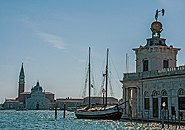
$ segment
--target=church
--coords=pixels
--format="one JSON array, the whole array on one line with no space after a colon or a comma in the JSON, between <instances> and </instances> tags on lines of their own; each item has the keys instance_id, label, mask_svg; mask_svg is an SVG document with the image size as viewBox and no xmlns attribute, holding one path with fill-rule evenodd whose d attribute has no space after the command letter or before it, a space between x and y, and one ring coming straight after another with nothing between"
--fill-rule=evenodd
<instances>
[{"instance_id":1,"label":"church","mask_svg":"<svg viewBox=\"0 0 185 130\"><path fill-rule=\"evenodd\" d=\"M165 116L169 114L169 118L176 116L178 116L178 112L184 113L185 116L185 66L176 66L177 58L177 54L180 48L176 48L171 45L166 45L166 39L160 37L160 35L163 30L161 22L157 20L158 16L158 13L162 12L164 16L164 10L160 11L156 10L155 21L151 25L152 37L147 39L146 40L146 44L143 46L140 45L138 48L134 48L133 50L136 56L136 73L124 73L121 81L123 90L123 102L126 102L123 105L124 110L122 118L127 118L134 117L132 118L161 119L161 111L164 107L166 111Z\"/></svg>"},{"instance_id":2,"label":"church","mask_svg":"<svg viewBox=\"0 0 185 130\"><path fill-rule=\"evenodd\" d=\"M31 92L25 92L25 76L23 64L22 62L22 66L20 71L19 80L18 97L19 98L13 99L5 99L4 108L7 109L23 109L25 108L31 110L48 110L55 105L55 102L54 97L56 95L50 92L45 92L41 86L38 80L35 86L31 88Z\"/></svg>"}]
</instances>

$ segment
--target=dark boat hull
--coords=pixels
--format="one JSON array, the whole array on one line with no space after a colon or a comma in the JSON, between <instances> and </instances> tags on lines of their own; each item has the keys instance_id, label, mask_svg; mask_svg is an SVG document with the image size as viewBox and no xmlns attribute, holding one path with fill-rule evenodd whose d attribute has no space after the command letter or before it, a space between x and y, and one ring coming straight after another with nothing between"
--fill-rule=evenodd
<instances>
[{"instance_id":1,"label":"dark boat hull","mask_svg":"<svg viewBox=\"0 0 185 130\"><path fill-rule=\"evenodd\" d=\"M123 110L120 106L116 105L117 106L111 106L103 108L92 108L88 110L83 109L75 111L75 114L78 119L108 119L119 120L121 118L123 111Z\"/></svg>"},{"instance_id":2,"label":"dark boat hull","mask_svg":"<svg viewBox=\"0 0 185 130\"><path fill-rule=\"evenodd\" d=\"M80 114L76 114L76 117L79 119L108 119L119 120L121 118L122 114L121 112L115 112L116 113L101 114L103 115L99 114L101 115L96 114L98 115L92 115Z\"/></svg>"}]
</instances>

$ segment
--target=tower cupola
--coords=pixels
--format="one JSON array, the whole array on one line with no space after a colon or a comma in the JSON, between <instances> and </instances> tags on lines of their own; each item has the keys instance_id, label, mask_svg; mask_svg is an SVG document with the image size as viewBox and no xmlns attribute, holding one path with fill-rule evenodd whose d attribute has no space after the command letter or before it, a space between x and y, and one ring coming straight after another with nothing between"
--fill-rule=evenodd
<instances>
[{"instance_id":1,"label":"tower cupola","mask_svg":"<svg viewBox=\"0 0 185 130\"><path fill-rule=\"evenodd\" d=\"M146 38L147 42L145 46L141 46L138 48L134 48L133 50L135 51L136 57L136 72L141 72L155 70L160 70L166 68L176 67L176 58L177 52L181 49L177 48L174 48L172 45L168 46L167 46L165 42L167 40L163 38L161 38L161 33L163 30L163 26L161 22L157 20L158 18L159 13L162 12L162 16L164 16L164 9L160 10L160 12L157 8L155 16L155 21L151 24L151 28L150 29L152 32L152 37L147 39Z\"/></svg>"}]
</instances>

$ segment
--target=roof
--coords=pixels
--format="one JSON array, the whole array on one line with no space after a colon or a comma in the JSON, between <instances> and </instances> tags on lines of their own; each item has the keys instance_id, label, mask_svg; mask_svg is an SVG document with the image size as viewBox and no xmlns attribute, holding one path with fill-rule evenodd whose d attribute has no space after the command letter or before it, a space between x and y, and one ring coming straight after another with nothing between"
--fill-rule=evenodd
<instances>
[{"instance_id":1,"label":"roof","mask_svg":"<svg viewBox=\"0 0 185 130\"><path fill-rule=\"evenodd\" d=\"M26 94L24 95L28 94L31 94L31 92L24 92L19 94Z\"/></svg>"},{"instance_id":2,"label":"roof","mask_svg":"<svg viewBox=\"0 0 185 130\"><path fill-rule=\"evenodd\" d=\"M50 92L49 92L45 92L45 94L54 94Z\"/></svg>"},{"instance_id":3,"label":"roof","mask_svg":"<svg viewBox=\"0 0 185 130\"><path fill-rule=\"evenodd\" d=\"M6 99L5 102L20 102L15 99Z\"/></svg>"},{"instance_id":4,"label":"roof","mask_svg":"<svg viewBox=\"0 0 185 130\"><path fill-rule=\"evenodd\" d=\"M92 99L102 99L102 97L90 97ZM111 97L106 97L109 99L114 99L119 100L117 98ZM89 97L86 97L83 99L89 99Z\"/></svg>"},{"instance_id":5,"label":"roof","mask_svg":"<svg viewBox=\"0 0 185 130\"><path fill-rule=\"evenodd\" d=\"M61 98L63 99L60 98L55 100L57 100L57 102L83 102L83 99L69 99Z\"/></svg>"},{"instance_id":6,"label":"roof","mask_svg":"<svg viewBox=\"0 0 185 130\"><path fill-rule=\"evenodd\" d=\"M31 92L23 92L19 94L23 95L24 93L24 95L31 94ZM50 92L49 92L45 92L45 94L54 94Z\"/></svg>"}]
</instances>

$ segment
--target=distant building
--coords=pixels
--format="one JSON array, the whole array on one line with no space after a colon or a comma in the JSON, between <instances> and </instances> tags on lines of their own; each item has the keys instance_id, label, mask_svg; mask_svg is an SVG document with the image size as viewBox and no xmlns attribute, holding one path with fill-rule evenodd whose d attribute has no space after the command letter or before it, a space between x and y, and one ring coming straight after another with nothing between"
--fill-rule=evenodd
<instances>
[{"instance_id":1,"label":"distant building","mask_svg":"<svg viewBox=\"0 0 185 130\"><path fill-rule=\"evenodd\" d=\"M15 99L5 99L4 108L5 109L11 110L14 109L19 109L19 105L20 107L19 102L20 101L18 101Z\"/></svg>"},{"instance_id":2,"label":"distant building","mask_svg":"<svg viewBox=\"0 0 185 130\"><path fill-rule=\"evenodd\" d=\"M60 109L64 109L64 104L66 104L66 109L74 108L78 107L82 105L84 100L82 99L78 99L64 98L60 98L56 100L57 104L57 107Z\"/></svg>"},{"instance_id":3,"label":"distant building","mask_svg":"<svg viewBox=\"0 0 185 130\"><path fill-rule=\"evenodd\" d=\"M23 63L22 64L21 69L19 77L19 83L18 94L18 98L14 99L6 99L4 103L4 108L7 109L21 109L25 108L30 109L48 109L49 111L50 107L54 108L53 107L55 103L55 101L54 96L56 95L50 92L45 92L45 90L44 89L44 93L42 88L39 84L39 82L37 82L36 86L34 86L31 90L31 92L25 92L25 76L24 72Z\"/></svg>"},{"instance_id":4,"label":"distant building","mask_svg":"<svg viewBox=\"0 0 185 130\"><path fill-rule=\"evenodd\" d=\"M90 98L91 102L92 105L96 105L101 104L102 106L103 102L103 98L101 97L92 97ZM118 103L118 99L117 99L113 97L107 97L107 103L108 105L117 104ZM83 104L86 105L88 105L89 101L89 97L85 97L84 100ZM105 97L104 99L104 105L105 103Z\"/></svg>"},{"instance_id":5,"label":"distant building","mask_svg":"<svg viewBox=\"0 0 185 130\"><path fill-rule=\"evenodd\" d=\"M66 104L66 109L74 108L79 107L87 106L89 102L89 97L85 97L84 99L73 99L68 97L66 98L60 98L56 100L57 104L57 106L59 109L63 109L64 108L64 104ZM101 97L91 97L91 103L93 106L96 105L103 105L103 98ZM107 102L108 105L116 104L118 103L118 99L117 99L113 97L108 97Z\"/></svg>"},{"instance_id":6,"label":"distant building","mask_svg":"<svg viewBox=\"0 0 185 130\"><path fill-rule=\"evenodd\" d=\"M36 86L34 86L31 90L30 97L26 99L25 100L25 107L30 110L38 110L40 109L44 110L48 110L50 107L50 99L45 97L47 96L46 95L42 88L39 84L39 82L37 82Z\"/></svg>"}]
</instances>

